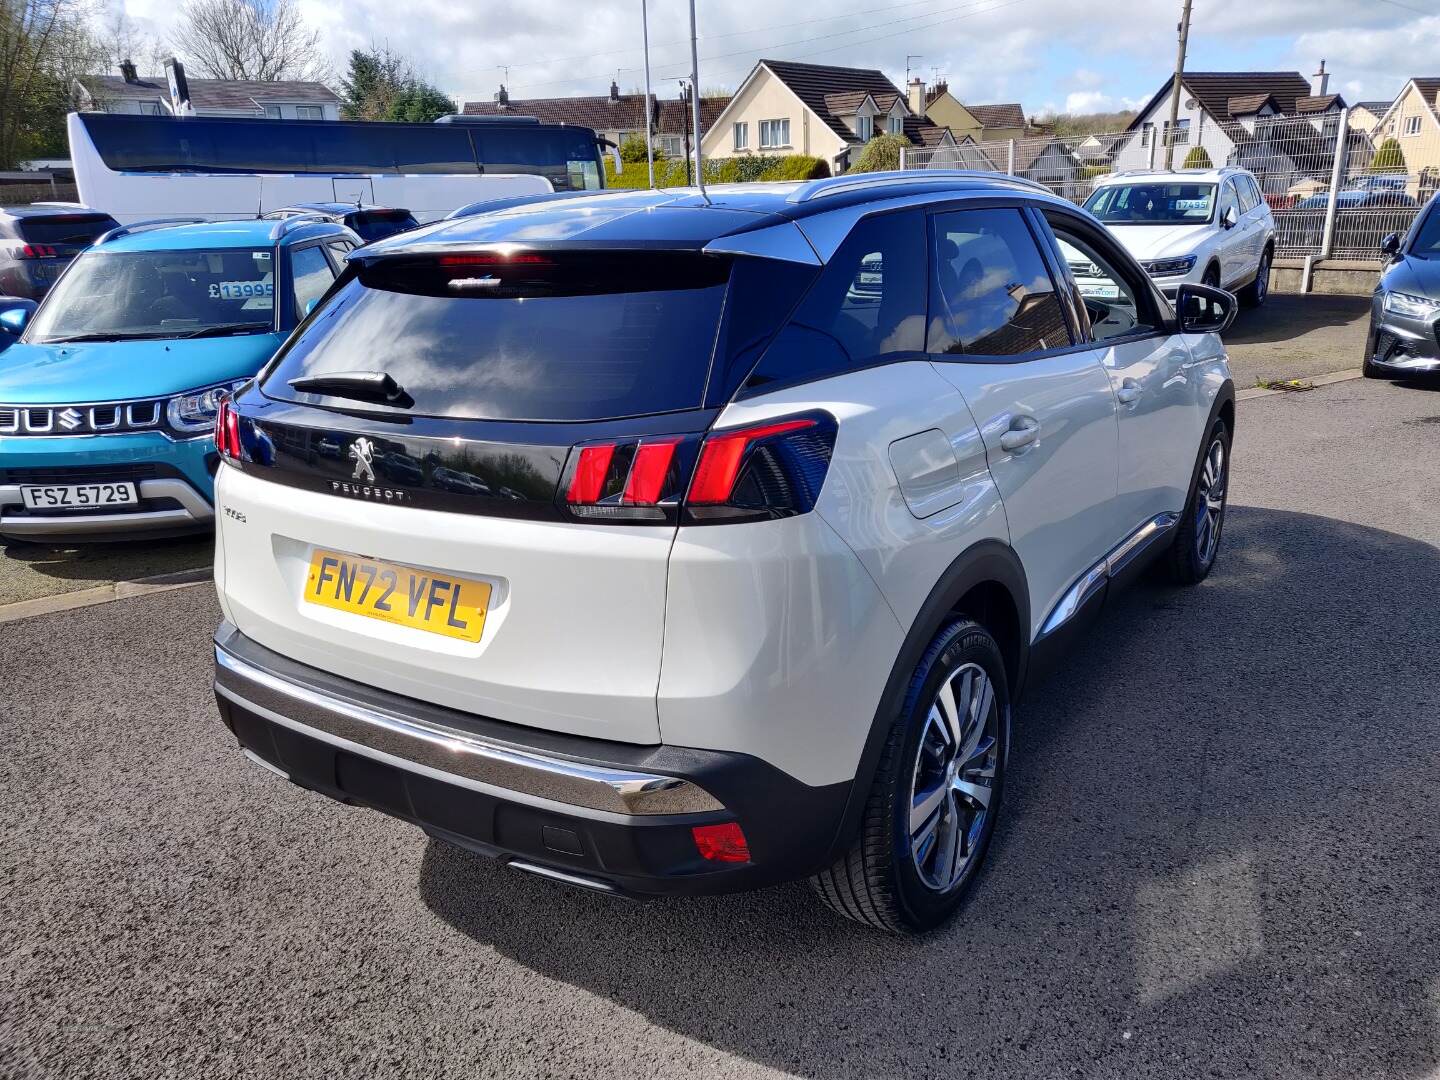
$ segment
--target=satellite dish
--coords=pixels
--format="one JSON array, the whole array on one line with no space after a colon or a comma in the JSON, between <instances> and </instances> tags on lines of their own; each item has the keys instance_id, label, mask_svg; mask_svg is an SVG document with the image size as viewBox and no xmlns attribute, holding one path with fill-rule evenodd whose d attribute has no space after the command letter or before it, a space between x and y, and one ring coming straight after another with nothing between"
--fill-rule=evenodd
<instances>
[{"instance_id":1,"label":"satellite dish","mask_svg":"<svg viewBox=\"0 0 1440 1080\"><path fill-rule=\"evenodd\" d=\"M1185 103L1185 108L1194 110L1197 106L1197 102L1194 98L1189 98Z\"/></svg>"}]
</instances>

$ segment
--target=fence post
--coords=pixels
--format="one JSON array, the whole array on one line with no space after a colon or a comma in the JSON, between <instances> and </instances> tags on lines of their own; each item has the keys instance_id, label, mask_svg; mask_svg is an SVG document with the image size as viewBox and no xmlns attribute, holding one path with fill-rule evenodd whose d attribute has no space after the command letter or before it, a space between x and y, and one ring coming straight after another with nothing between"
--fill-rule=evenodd
<instances>
[{"instance_id":1,"label":"fence post","mask_svg":"<svg viewBox=\"0 0 1440 1080\"><path fill-rule=\"evenodd\" d=\"M1147 167L1149 171L1154 171L1155 167L1156 133L1152 127L1148 156Z\"/></svg>"},{"instance_id":2,"label":"fence post","mask_svg":"<svg viewBox=\"0 0 1440 1080\"><path fill-rule=\"evenodd\" d=\"M1010 175L1015 175L1015 154L1016 142L1014 138L1008 139L1007 167L1006 172Z\"/></svg>"},{"instance_id":3,"label":"fence post","mask_svg":"<svg viewBox=\"0 0 1440 1080\"><path fill-rule=\"evenodd\" d=\"M908 146L902 145L899 149L899 167L900 171L905 171L907 167Z\"/></svg>"},{"instance_id":4,"label":"fence post","mask_svg":"<svg viewBox=\"0 0 1440 1080\"><path fill-rule=\"evenodd\" d=\"M1340 114L1337 127L1336 146L1332 168L1321 246L1320 257L1328 258L1332 248L1337 211L1338 193L1344 170L1348 144L1348 108L1343 108Z\"/></svg>"}]
</instances>

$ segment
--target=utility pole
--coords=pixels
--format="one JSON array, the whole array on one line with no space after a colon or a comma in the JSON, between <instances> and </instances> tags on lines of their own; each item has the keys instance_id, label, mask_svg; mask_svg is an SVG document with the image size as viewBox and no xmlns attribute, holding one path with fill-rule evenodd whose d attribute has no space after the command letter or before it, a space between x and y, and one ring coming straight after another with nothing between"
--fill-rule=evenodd
<instances>
[{"instance_id":1,"label":"utility pole","mask_svg":"<svg viewBox=\"0 0 1440 1080\"><path fill-rule=\"evenodd\" d=\"M684 80L680 80L679 84L685 121L684 151L685 155L685 186L690 186L692 181L691 170L693 165L691 127L693 114L691 110L690 100L691 88L687 86Z\"/></svg>"},{"instance_id":2,"label":"utility pole","mask_svg":"<svg viewBox=\"0 0 1440 1080\"><path fill-rule=\"evenodd\" d=\"M641 0L642 12L642 27L644 58L645 90L643 108L649 189L655 189L654 160L652 141L653 113L650 61L648 50L648 17L646 0Z\"/></svg>"},{"instance_id":3,"label":"utility pole","mask_svg":"<svg viewBox=\"0 0 1440 1080\"><path fill-rule=\"evenodd\" d=\"M1174 144L1178 128L1181 83L1185 69L1186 55L1191 16L1192 0L1184 0L1181 21L1178 27L1179 38L1176 63L1172 88L1170 116L1169 124L1164 133L1165 147L1165 170L1173 169Z\"/></svg>"},{"instance_id":4,"label":"utility pole","mask_svg":"<svg viewBox=\"0 0 1440 1080\"><path fill-rule=\"evenodd\" d=\"M701 126L700 87L698 68L697 24L695 0L690 0L689 6L690 22L690 40L692 59L691 90L692 95L693 127L695 143L695 161L696 181L703 199L708 203L703 172L703 162L702 143L704 133Z\"/></svg>"}]
</instances>

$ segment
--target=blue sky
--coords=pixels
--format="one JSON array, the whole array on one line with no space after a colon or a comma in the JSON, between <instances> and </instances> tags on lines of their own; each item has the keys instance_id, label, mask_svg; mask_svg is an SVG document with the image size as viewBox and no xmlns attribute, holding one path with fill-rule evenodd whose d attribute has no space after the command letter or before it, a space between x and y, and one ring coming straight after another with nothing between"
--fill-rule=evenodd
<instances>
[{"instance_id":1,"label":"blue sky","mask_svg":"<svg viewBox=\"0 0 1440 1080\"><path fill-rule=\"evenodd\" d=\"M734 87L759 56L881 68L899 84L908 64L928 80L938 71L963 99L975 103L1019 100L1031 115L1050 109L1108 109L1142 101L1156 91L1173 64L1180 0L1128 0L1123 4L1081 3L1076 0L907 0L877 8L859 0L832 0L803 7L766 0L698 0L702 85ZM406 0L402 19L393 0L291 0L318 30L337 70L349 49L379 43L408 54L433 83L462 98L490 97L504 79L516 97L604 93L613 77L627 90L640 84L640 0ZM1353 100L1391 97L1411 75L1440 75L1440 17L1435 0L1195 0L1189 66L1193 70L1298 70L1309 76L1322 57L1333 74L1331 87ZM676 76L688 69L687 0L649 0L653 71L659 93L673 93ZM104 0L112 11L124 10L141 30L163 37L176 19L173 0Z\"/></svg>"}]
</instances>

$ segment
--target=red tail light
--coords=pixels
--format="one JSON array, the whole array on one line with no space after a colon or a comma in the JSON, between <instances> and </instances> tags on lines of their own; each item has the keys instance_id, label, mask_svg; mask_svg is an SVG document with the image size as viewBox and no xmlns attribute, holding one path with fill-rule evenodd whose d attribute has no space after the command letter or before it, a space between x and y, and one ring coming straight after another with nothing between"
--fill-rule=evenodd
<instances>
[{"instance_id":1,"label":"red tail light","mask_svg":"<svg viewBox=\"0 0 1440 1080\"><path fill-rule=\"evenodd\" d=\"M592 504L598 502L603 494L604 482L609 472L616 448L614 443L581 447L577 466L567 492L567 502L574 504Z\"/></svg>"},{"instance_id":2,"label":"red tail light","mask_svg":"<svg viewBox=\"0 0 1440 1080\"><path fill-rule=\"evenodd\" d=\"M720 824L692 826L692 835L698 851L703 858L710 861L733 863L741 863L750 861L748 842L739 823L729 822Z\"/></svg>"},{"instance_id":3,"label":"red tail light","mask_svg":"<svg viewBox=\"0 0 1440 1080\"><path fill-rule=\"evenodd\" d=\"M655 505L666 495L666 483L680 438L676 437L642 442L637 448L630 469L622 499L622 503L636 505Z\"/></svg>"},{"instance_id":4,"label":"red tail light","mask_svg":"<svg viewBox=\"0 0 1440 1080\"><path fill-rule=\"evenodd\" d=\"M57 249L51 245L26 243L19 250L19 259L34 259L54 257L58 255Z\"/></svg>"},{"instance_id":5,"label":"red tail light","mask_svg":"<svg viewBox=\"0 0 1440 1080\"><path fill-rule=\"evenodd\" d=\"M552 265L552 260L542 255L532 253L520 252L507 254L502 252L483 252L479 253L446 254L438 256L437 263L441 266L488 266L497 267L511 265Z\"/></svg>"},{"instance_id":6,"label":"red tail light","mask_svg":"<svg viewBox=\"0 0 1440 1080\"><path fill-rule=\"evenodd\" d=\"M228 398L221 399L216 416L215 444L220 455L227 460L240 460L241 450L238 423L238 415L232 407Z\"/></svg>"},{"instance_id":7,"label":"red tail light","mask_svg":"<svg viewBox=\"0 0 1440 1080\"><path fill-rule=\"evenodd\" d=\"M804 418L763 424L751 427L711 434L705 441L687 499L690 505L720 505L728 502L732 496L746 452L750 447L763 439L802 429L816 427L818 423L815 419Z\"/></svg>"}]
</instances>

